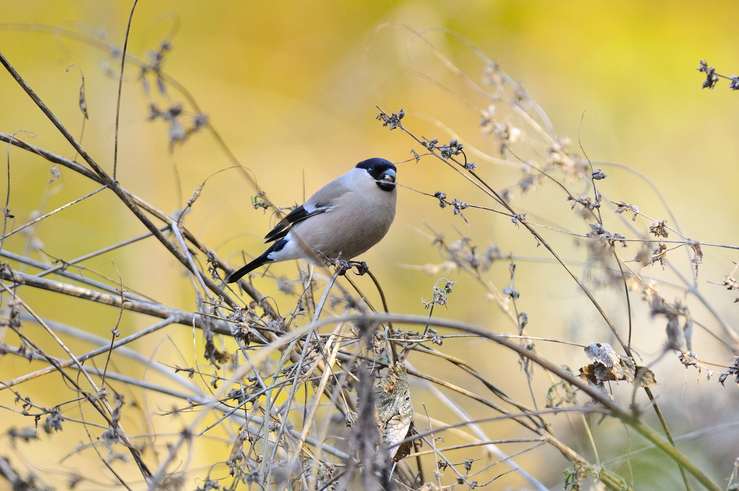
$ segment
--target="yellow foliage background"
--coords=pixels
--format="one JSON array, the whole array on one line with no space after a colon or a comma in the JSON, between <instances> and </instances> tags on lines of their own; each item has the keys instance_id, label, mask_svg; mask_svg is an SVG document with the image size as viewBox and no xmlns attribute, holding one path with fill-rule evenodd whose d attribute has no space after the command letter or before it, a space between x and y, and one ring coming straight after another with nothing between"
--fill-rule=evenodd
<instances>
[{"instance_id":1,"label":"yellow foliage background","mask_svg":"<svg viewBox=\"0 0 739 491\"><path fill-rule=\"evenodd\" d=\"M176 0L140 0L134 19L129 48L131 54L143 58L166 38L173 43L163 68L188 88L234 152L277 205L290 206L359 160L375 155L398 161L410 158L411 141L375 122L376 105L390 112L404 107L409 125L425 136L450 137L432 123L440 120L467 142L492 152L495 147L479 130L483 101L446 67L418 33L478 82L484 68L460 35L497 61L548 112L559 134L580 142L592 160L624 163L649 176L664 194L689 238L724 244L737 243L739 98L723 80L715 90L702 90L697 60L705 58L726 75L739 70L736 22L739 16L738 2L694 2L508 1L244 2ZM0 49L76 135L82 126L77 94L83 72L90 118L83 139L86 148L110 170L113 140L117 61L103 51L61 35L39 31L39 25L54 25L121 44L130 1L5 0L0 8ZM493 243L522 257L545 257L526 234L503 217L468 211L469 225L425 197L401 188L398 217L387 238L364 257L385 285L393 311L421 314L437 277L404 266L441 262L425 228L426 224L453 239L464 233L483 245ZM127 67L121 112L119 178L129 189L173 214L205 178L231 164L204 132L169 152L165 124L146 121L148 101L134 66ZM261 251L261 238L273 221L271 215L250 206L254 190L233 170L211 177L186 224L233 265ZM531 335L560 337L583 343L607 338L605 327L565 273L550 263L520 262L517 280ZM145 231L111 193L103 193L40 224L34 231L48 255L70 259ZM667 413L679 433L732 420L731 403L736 407L736 387L725 389L669 356L654 368ZM152 238L84 264L169 304L193 310L192 288L178 264ZM2 160L9 159L12 171L11 208L19 225L35 210L47 211L95 188L68 170L51 186L48 163L3 145ZM72 158L73 152L6 73L0 74L0 129ZM49 482L61 482L66 465L102 480L107 474L89 449L58 465L59 460L86 437L70 423L64 431L18 449ZM119 312L24 288L18 292L43 315L108 337ZM452 274L457 284L447 309L436 313L503 331L511 326L471 280ZM521 374L516 358L479 342L447 341L449 352L468 359L517 397L526 398L527 387L506 385ZM400 183L431 193L439 190L477 204L484 199L438 163L428 160L400 166ZM698 286L730 324L736 325L737 311L732 297L718 285L738 257L732 250L707 248ZM203 369L202 341L185 328L172 326L165 334L133 345L141 352L173 365L196 359ZM639 205L644 213L660 219L667 217L652 189L625 171L605 169L609 177L600 185L607 196ZM664 339L664 325L650 318L636 299L635 340L647 361L656 357ZM579 227L562 196L550 189L522 198L522 206ZM124 392L128 397L141 398L157 433L178 432L187 416L157 417L174 403L167 397ZM736 456L711 454L711 436L687 441L685 450L725 480ZM63 382L54 374L18 387L35 400L51 405ZM556 484L564 465L547 465L553 451L543 449L516 460ZM587 362L583 351L568 346L539 344L539 353L576 368ZM197 445L192 466L198 468L228 456L228 448L215 440ZM699 330L694 341L700 357L727 364L731 357ZM508 186L520 176L519 170L480 163L480 171L496 186ZM0 358L0 379L7 380L38 366L6 355ZM574 262L584 258L570 237L548 233L548 237ZM608 310L622 326L626 325L622 296L603 293ZM672 483L647 458L641 482ZM148 324L149 319L125 313L120 329L125 335ZM29 425L30 421L3 409L0 430ZM507 265L495 266L490 278L501 288L507 285ZM27 237L16 235L4 245L15 252L27 251ZM23 327L52 352L60 353L34 325ZM113 358L118 370L143 376L143 368ZM624 432L613 423L594 429L608 448L608 432ZM517 434L514 426L497 424L490 432L498 438ZM272 280L256 278L255 285L281 299ZM413 403L434 408L434 398L419 390ZM706 310L692 304L696 318L716 327ZM278 264L272 272L294 276L295 264ZM496 482L501 487L522 485L513 473ZM161 106L181 100L172 90L168 96L156 96ZM17 407L9 391L1 391L0 405ZM666 290L667 299L684 298L678 290ZM470 408L475 418L490 414L480 407ZM654 265L646 273L660 278L662 269ZM78 353L88 348L85 344L69 341ZM439 418L455 419L448 411L438 408ZM428 360L418 359L418 367L434 368ZM735 428L722 438L737 438ZM136 425L134 433L153 431Z\"/></svg>"}]
</instances>

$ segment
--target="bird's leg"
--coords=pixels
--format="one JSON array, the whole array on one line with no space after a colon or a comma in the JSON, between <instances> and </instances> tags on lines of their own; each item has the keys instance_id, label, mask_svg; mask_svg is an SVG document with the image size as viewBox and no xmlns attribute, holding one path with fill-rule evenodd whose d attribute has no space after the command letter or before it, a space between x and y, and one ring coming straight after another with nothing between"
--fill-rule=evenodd
<instances>
[{"instance_id":1,"label":"bird's leg","mask_svg":"<svg viewBox=\"0 0 739 491\"><path fill-rule=\"evenodd\" d=\"M336 258L338 259L333 260L334 265L336 268L337 275L344 276L353 266L350 261L340 258Z\"/></svg>"}]
</instances>

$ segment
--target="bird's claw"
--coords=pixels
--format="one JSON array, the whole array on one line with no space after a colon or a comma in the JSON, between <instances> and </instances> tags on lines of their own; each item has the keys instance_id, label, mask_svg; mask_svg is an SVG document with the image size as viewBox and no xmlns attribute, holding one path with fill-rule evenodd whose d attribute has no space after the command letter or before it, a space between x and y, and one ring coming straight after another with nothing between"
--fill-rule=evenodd
<instances>
[{"instance_id":1,"label":"bird's claw","mask_svg":"<svg viewBox=\"0 0 739 491\"><path fill-rule=\"evenodd\" d=\"M369 272L369 269L367 263L363 261L350 261L350 263L356 268L357 276L361 276Z\"/></svg>"},{"instance_id":2,"label":"bird's claw","mask_svg":"<svg viewBox=\"0 0 739 491\"><path fill-rule=\"evenodd\" d=\"M366 274L369 270L368 265L363 261L352 261L339 259L335 261L335 265L337 269L337 275L344 276L349 271L353 268L356 268L356 274L360 276Z\"/></svg>"}]
</instances>

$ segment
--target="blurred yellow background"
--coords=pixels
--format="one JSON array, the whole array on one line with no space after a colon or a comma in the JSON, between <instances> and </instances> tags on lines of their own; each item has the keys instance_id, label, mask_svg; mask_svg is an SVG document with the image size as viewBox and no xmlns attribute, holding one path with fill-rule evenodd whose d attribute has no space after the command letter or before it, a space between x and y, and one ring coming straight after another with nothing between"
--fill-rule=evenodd
<instances>
[{"instance_id":1,"label":"blurred yellow background","mask_svg":"<svg viewBox=\"0 0 739 491\"><path fill-rule=\"evenodd\" d=\"M477 82L485 67L466 43L474 44L522 84L551 117L558 134L579 141L592 160L624 163L655 180L689 237L715 243L734 244L738 235L739 97L723 80L715 90L702 90L698 62L703 57L728 76L739 70L738 2L491 1L264 2L141 0L134 17L128 53L144 59L167 38L173 46L162 64L166 72L188 88L233 151L276 204L289 207L360 160L377 155L397 162L410 158L411 140L378 124L376 106L409 114L405 122L421 135L447 140L450 136L432 123L441 120L466 143L493 152L496 146L479 131L480 111L486 104L452 73L425 41L432 43ZM117 59L92 45L42 30L39 26L58 26L120 46L131 2L4 0L0 20L0 49L75 135L83 122L78 105L80 73L84 74L89 118L82 143L109 170L113 145ZM492 243L523 257L547 257L510 219L467 210L468 224L429 198L401 188L398 217L387 238L364 257L380 278L395 311L421 314L439 277L404 266L442 262L428 235L427 224L453 241L464 233L484 247ZM204 179L231 164L205 132L198 132L170 153L165 122L147 121L149 101L134 65L126 68L120 127L119 179L126 187L171 214L180 208ZM253 189L235 170L212 176L185 224L233 265L261 251L263 234L274 221L269 212L252 208ZM30 248L28 238L19 234L5 243L7 249L39 258L73 258L145 231L111 193L103 193L40 224L33 232L44 252ZM609 338L596 313L561 269L548 263L520 262L516 284L530 319L528 333L584 343ZM671 354L655 366L659 397L678 434L736 419L737 389L683 368ZM84 264L130 287L187 310L195 309L192 289L181 268L154 240L149 239ZM51 185L48 162L2 145L2 162L9 156L12 173L11 209L20 225L36 210L47 211L94 189L93 184L67 171ZM0 75L0 129L70 158L75 154L5 72ZM51 483L63 482L65 465L98 477L106 475L92 451L82 452L59 466L58 460L87 438L72 425L62 434L46 436L17 450ZM108 337L119 312L85 303L82 321L79 301L21 288L20 294L43 315ZM471 279L451 273L457 283L447 308L436 314L508 332L511 326ZM482 205L485 197L431 159L400 165L399 182L426 192L440 191ZM515 357L477 342L446 342L448 352L468 358L516 397L527 398L527 387L505 384L521 373ZM731 271L736 252L706 247L698 287L731 326L739 319L733 297L717 284ZM638 204L644 213L662 219L667 214L652 190L632 175L609 168L600 189L611 199ZM720 437L691 439L682 448L720 479L728 479L738 447L722 440L737 441L736 426ZM187 328L173 327L167 333L135 345L142 354L173 364L203 357ZM522 199L520 206L585 231L560 193L550 188ZM644 304L635 299L635 341L646 361L656 358L664 340L664 323L649 318ZM516 459L555 488L565 464L549 465L550 449ZM634 467L643 489L668 489L679 476L660 476L656 453ZM573 368L587 363L582 349L540 343L539 352ZM60 377L51 375L19 387L20 392L51 405ZM700 357L727 365L732 358L699 330L693 342ZM516 183L519 170L479 162L481 173L498 188ZM216 441L198 446L192 467L201 467L229 451ZM571 236L545 234L572 262L584 261L584 248L574 246ZM37 366L5 355L0 358L0 379L7 380ZM626 322L622 296L603 292L604 303L621 326ZM160 96L150 76L150 92L161 108L184 100L174 90ZM150 319L126 313L121 328L124 335L150 323ZM3 409L0 432L30 422ZM506 263L494 267L488 278L501 288L509 283ZM178 431L182 424L176 418L153 417L158 431ZM169 398L147 395L150 412L166 411L173 403ZM608 449L610 430L623 437L623 430L609 422L595 431ZM716 321L696 304L693 315L716 330ZM524 485L513 473L496 482L497 487ZM295 276L295 264L273 266L274 274ZM496 437L516 435L515 426L495 425ZM144 369L120 359L119 370L136 375ZM276 295L273 280L256 278L255 285ZM424 390L418 390L414 403L436 404ZM12 393L2 391L0 405L14 406ZM469 414L479 418L490 413L474 405ZM89 348L84 343L69 342L78 353ZM684 298L680 292L667 289L666 298ZM661 267L652 265L647 274L662 276ZM454 415L440 407L439 416L453 421ZM41 342L43 334L30 324L27 328ZM430 367L429 360L417 359L418 367ZM681 270L690 275L683 253ZM10 442L0 435L0 449Z\"/></svg>"}]
</instances>

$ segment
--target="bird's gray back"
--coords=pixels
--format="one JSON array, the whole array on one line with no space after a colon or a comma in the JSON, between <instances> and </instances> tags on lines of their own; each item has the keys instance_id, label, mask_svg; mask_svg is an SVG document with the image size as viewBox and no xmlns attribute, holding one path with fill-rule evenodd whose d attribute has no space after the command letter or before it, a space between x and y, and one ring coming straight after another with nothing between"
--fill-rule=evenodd
<instances>
[{"instance_id":1,"label":"bird's gray back","mask_svg":"<svg viewBox=\"0 0 739 491\"><path fill-rule=\"evenodd\" d=\"M318 205L329 205L346 193L350 191L347 180L348 180L346 175L337 178L327 184L313 194L303 205L306 209L312 211Z\"/></svg>"}]
</instances>

